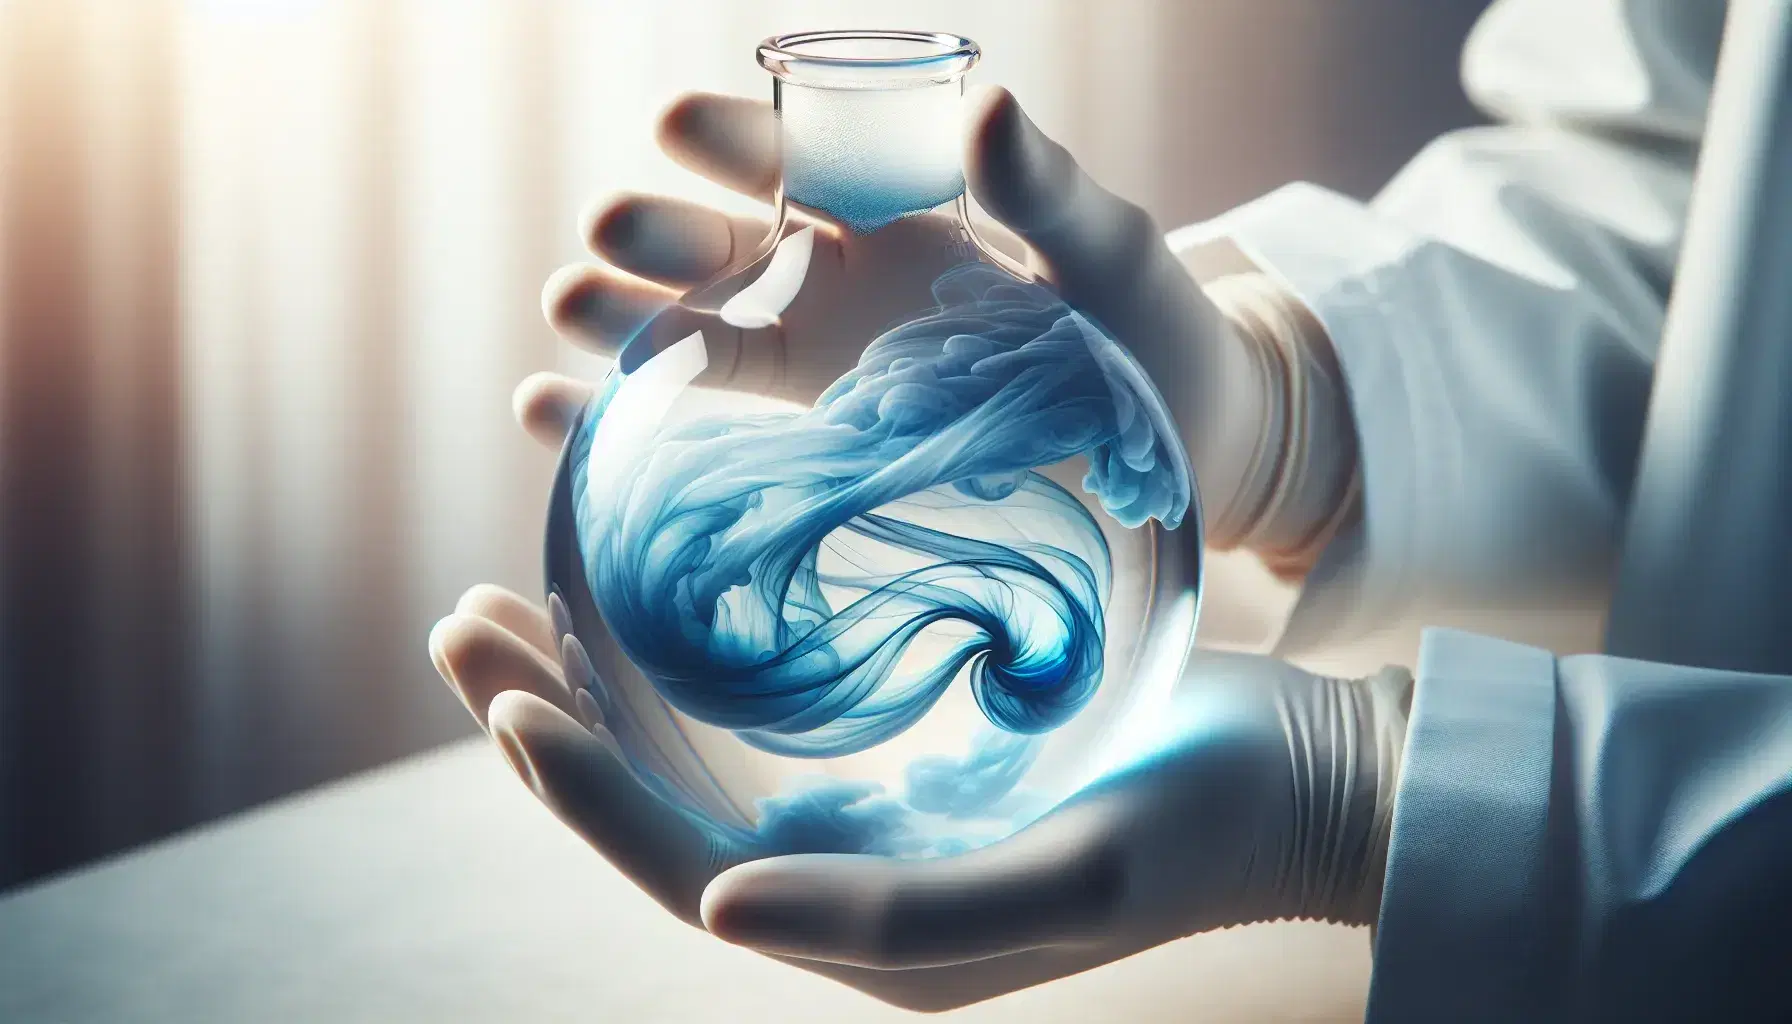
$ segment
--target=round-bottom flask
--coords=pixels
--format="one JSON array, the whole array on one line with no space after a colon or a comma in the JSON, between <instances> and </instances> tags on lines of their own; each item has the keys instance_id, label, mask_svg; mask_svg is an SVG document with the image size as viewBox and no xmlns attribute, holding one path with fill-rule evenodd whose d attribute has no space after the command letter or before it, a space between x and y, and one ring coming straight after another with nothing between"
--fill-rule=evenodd
<instances>
[{"instance_id":1,"label":"round-bottom flask","mask_svg":"<svg viewBox=\"0 0 1792 1024\"><path fill-rule=\"evenodd\" d=\"M774 228L759 249L659 314L631 340L566 441L549 509L546 574L571 686L585 689L637 773L661 795L707 827L770 852L845 852L908 856L946 855L1007 836L1126 758L1127 727L1155 714L1181 673L1193 637L1201 571L1201 520L1186 455L1161 395L1126 351L1039 280L980 241L967 218L959 139L963 78L979 51L962 37L903 32L828 32L779 37L760 46L760 62L773 72L783 167ZM770 346L778 378L744 385L777 397L748 412L699 385L724 380L746 346Z\"/></svg>"}]
</instances>

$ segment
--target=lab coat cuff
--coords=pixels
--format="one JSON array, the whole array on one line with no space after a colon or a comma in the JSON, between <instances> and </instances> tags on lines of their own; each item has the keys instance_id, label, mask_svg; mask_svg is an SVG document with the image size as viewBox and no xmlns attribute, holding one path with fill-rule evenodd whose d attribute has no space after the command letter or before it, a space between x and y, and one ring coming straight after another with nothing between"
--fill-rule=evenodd
<instances>
[{"instance_id":1,"label":"lab coat cuff","mask_svg":"<svg viewBox=\"0 0 1792 1024\"><path fill-rule=\"evenodd\" d=\"M1555 657L1547 651L1451 630L1433 629L1424 636L1395 803L1367 1019L1371 1022L1503 1020L1538 983L1531 957L1545 926L1542 899L1557 697Z\"/></svg>"},{"instance_id":2,"label":"lab coat cuff","mask_svg":"<svg viewBox=\"0 0 1792 1024\"><path fill-rule=\"evenodd\" d=\"M1274 646L1274 654L1292 658L1338 641L1363 639L1400 616L1406 579L1426 538L1425 498L1416 485L1428 455L1415 404L1442 387L1430 381L1426 353L1433 340L1402 305L1398 290L1400 275L1387 273L1409 259L1423 240L1350 198L1307 183L1287 185L1210 221L1171 232L1166 241L1187 263L1196 253L1229 245L1305 304L1327 331L1338 357L1358 434L1364 513L1335 537L1306 579Z\"/></svg>"}]
</instances>

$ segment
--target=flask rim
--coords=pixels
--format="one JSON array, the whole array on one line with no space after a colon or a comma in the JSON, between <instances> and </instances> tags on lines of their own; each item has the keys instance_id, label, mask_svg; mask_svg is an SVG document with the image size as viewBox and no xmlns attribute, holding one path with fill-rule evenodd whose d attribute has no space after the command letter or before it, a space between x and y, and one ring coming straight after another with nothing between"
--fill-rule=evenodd
<instances>
[{"instance_id":1,"label":"flask rim","mask_svg":"<svg viewBox=\"0 0 1792 1024\"><path fill-rule=\"evenodd\" d=\"M952 33L900 30L825 30L790 33L767 38L756 51L760 65L783 81L804 87L843 89L885 89L940 84L958 80L981 59L981 49L975 41Z\"/></svg>"}]
</instances>

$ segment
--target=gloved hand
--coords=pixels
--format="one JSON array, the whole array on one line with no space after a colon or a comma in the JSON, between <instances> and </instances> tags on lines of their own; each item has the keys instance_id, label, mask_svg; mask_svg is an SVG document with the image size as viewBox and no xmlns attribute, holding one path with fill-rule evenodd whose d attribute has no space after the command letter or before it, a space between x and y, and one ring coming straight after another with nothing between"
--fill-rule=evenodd
<instances>
[{"instance_id":1,"label":"gloved hand","mask_svg":"<svg viewBox=\"0 0 1792 1024\"><path fill-rule=\"evenodd\" d=\"M1355 464L1354 433L1338 386L1327 386L1324 332L1309 346L1286 340L1294 302L1267 287L1223 287L1214 293L1231 306L1224 315L1171 253L1149 214L1095 184L1064 149L1041 133L1005 90L995 89L968 105L965 162L966 182L979 203L1001 223L980 229L992 243L1034 266L1072 305L1100 323L1132 353L1169 402L1197 477L1210 547L1249 546L1296 565L1311 563L1347 498ZM949 221L931 216L903 223L903 229L859 236L812 212L799 215L818 229L810 271L836 277L803 290L774 327L746 331L712 317L695 324L710 347L710 368L697 382L808 403L855 364L864 346L890 321L890 311L841 298L874 294L903 262L903 246L944 246ZM609 355L679 294L755 251L770 225L672 198L626 195L599 207L586 221L587 245L609 265L568 266L549 280L543 306L556 328ZM769 201L777 179L776 123L769 104L697 93L675 103L661 119L657 141L674 160L737 192ZM588 384L546 373L527 380L517 393L518 416L534 436L554 447L592 390ZM925 307L932 298L919 293L903 309Z\"/></svg>"},{"instance_id":2,"label":"gloved hand","mask_svg":"<svg viewBox=\"0 0 1792 1024\"><path fill-rule=\"evenodd\" d=\"M755 849L720 845L636 780L604 724L581 727L557 662L546 613L513 594L482 586L431 634L436 664L536 795L618 869L684 921L909 1008L935 1010L970 1003L1098 966L1188 934L1287 917L1370 925L1377 915L1411 682L1410 674L1393 668L1360 682L1321 678L1266 657L1198 653L1153 734L1141 737L1138 757L1009 839L958 857L928 861L816 855L765 858Z\"/></svg>"}]
</instances>

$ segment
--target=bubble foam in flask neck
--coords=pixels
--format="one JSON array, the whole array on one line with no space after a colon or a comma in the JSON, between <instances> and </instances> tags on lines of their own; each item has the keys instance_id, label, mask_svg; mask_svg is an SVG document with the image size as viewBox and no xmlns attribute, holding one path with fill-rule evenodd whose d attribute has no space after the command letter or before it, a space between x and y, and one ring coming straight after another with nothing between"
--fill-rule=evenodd
<instances>
[{"instance_id":1,"label":"bubble foam in flask neck","mask_svg":"<svg viewBox=\"0 0 1792 1024\"><path fill-rule=\"evenodd\" d=\"M957 82L890 90L851 90L784 86L780 99L784 152L784 187L787 200L825 212L859 234L869 233L905 217L925 212L956 199L965 189L961 165L962 91Z\"/></svg>"}]
</instances>

